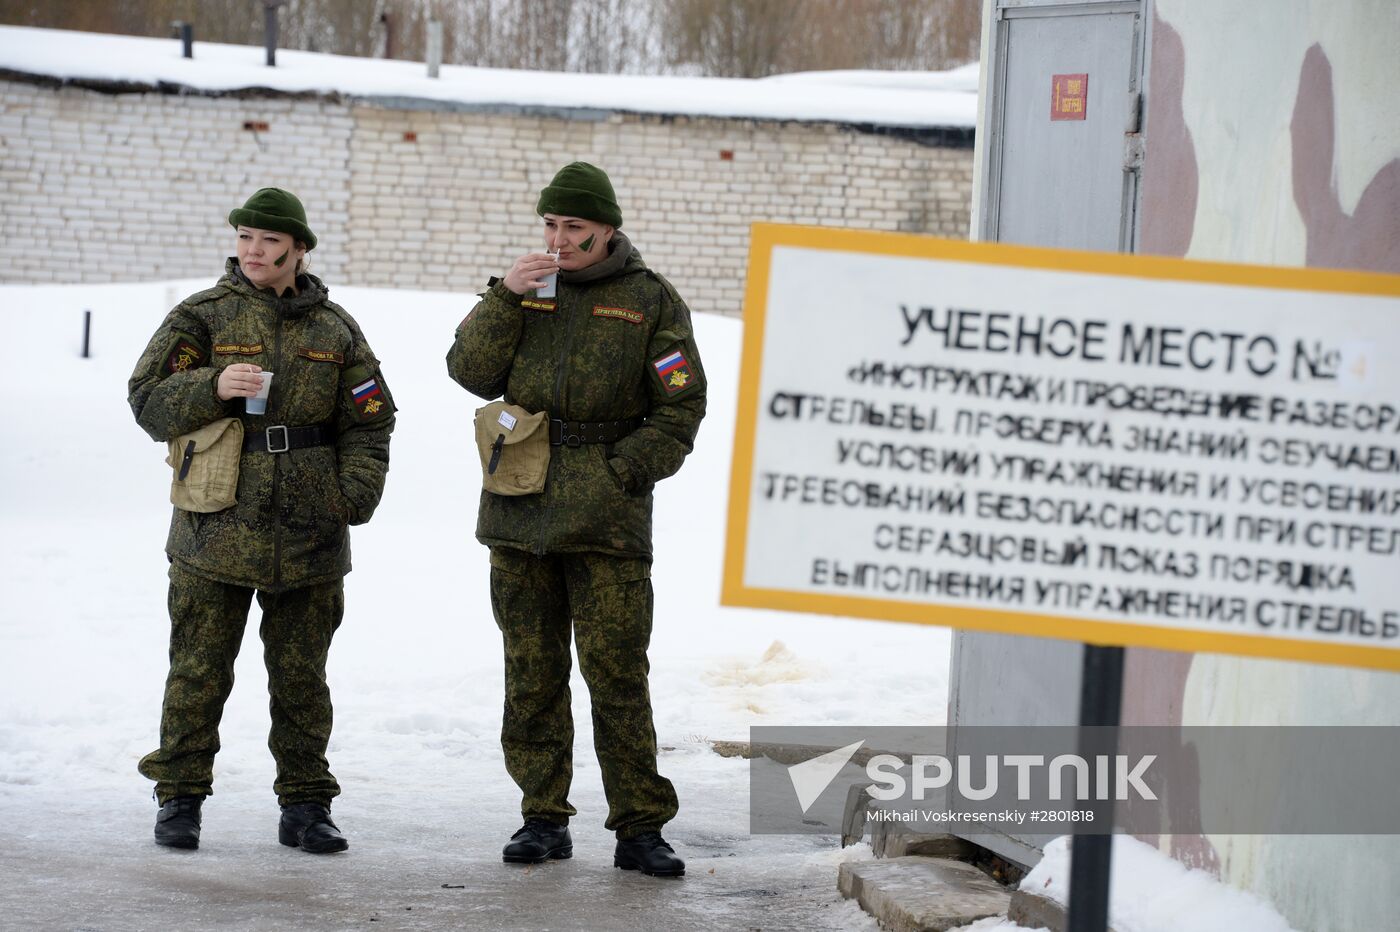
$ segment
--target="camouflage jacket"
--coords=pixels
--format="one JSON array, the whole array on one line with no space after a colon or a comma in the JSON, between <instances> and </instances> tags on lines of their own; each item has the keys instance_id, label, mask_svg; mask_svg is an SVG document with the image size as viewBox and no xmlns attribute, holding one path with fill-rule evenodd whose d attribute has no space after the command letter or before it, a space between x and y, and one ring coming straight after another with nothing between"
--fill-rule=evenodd
<instances>
[{"instance_id":1,"label":"camouflage jacket","mask_svg":"<svg viewBox=\"0 0 1400 932\"><path fill-rule=\"evenodd\" d=\"M652 493L655 483L674 474L690 451L706 406L706 382L692 332L688 308L667 281L649 269L621 232L614 235L610 256L585 270L559 273L556 299L515 295L501 283L494 284L459 327L447 359L449 375L469 391L487 400L498 398L567 421L604 421L645 417L645 424L614 444L553 445L545 489L536 495L502 496L482 491L476 535L481 542L534 552L589 551L650 558Z\"/></svg>"},{"instance_id":2,"label":"camouflage jacket","mask_svg":"<svg viewBox=\"0 0 1400 932\"><path fill-rule=\"evenodd\" d=\"M272 592L320 583L343 576L351 567L347 525L367 522L380 500L387 471L395 408L376 359L354 319L328 298L325 286L312 275L301 276L298 295L278 297L247 282L231 258L225 276L211 289L190 296L170 312L148 344L129 382L129 402L139 425L154 439L165 442L223 417L237 416L250 436L270 426L328 425L335 433L333 443L276 453L243 452L235 506L205 515L174 509L167 547L170 557L201 577ZM244 414L244 398L221 402L215 394L219 372L232 363L253 363L274 373L266 415Z\"/></svg>"}]
</instances>

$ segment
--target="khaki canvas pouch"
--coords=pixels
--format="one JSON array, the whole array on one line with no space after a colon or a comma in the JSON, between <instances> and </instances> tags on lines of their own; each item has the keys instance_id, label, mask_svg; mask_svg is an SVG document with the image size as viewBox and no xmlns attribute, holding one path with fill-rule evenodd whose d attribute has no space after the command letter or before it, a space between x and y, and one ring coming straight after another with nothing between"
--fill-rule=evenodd
<instances>
[{"instance_id":1,"label":"khaki canvas pouch","mask_svg":"<svg viewBox=\"0 0 1400 932\"><path fill-rule=\"evenodd\" d=\"M550 453L547 412L530 413L520 406L498 401L477 410L475 418L475 434L483 471L483 489L499 495L515 496L539 493L543 490L548 470Z\"/></svg>"},{"instance_id":2,"label":"khaki canvas pouch","mask_svg":"<svg viewBox=\"0 0 1400 932\"><path fill-rule=\"evenodd\" d=\"M173 504L184 510L203 513L220 511L235 504L244 432L239 418L230 417L215 421L199 429L169 441L169 454L166 461L174 471L170 496Z\"/></svg>"}]
</instances>

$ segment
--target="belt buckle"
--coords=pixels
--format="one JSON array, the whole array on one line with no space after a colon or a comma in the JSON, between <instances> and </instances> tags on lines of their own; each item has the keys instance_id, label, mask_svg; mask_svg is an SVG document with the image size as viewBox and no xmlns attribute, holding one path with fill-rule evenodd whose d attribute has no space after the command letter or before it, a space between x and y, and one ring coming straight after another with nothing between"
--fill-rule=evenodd
<instances>
[{"instance_id":1,"label":"belt buckle","mask_svg":"<svg viewBox=\"0 0 1400 932\"><path fill-rule=\"evenodd\" d=\"M284 425L276 425L265 428L265 441L268 453L280 453L287 452L290 448L288 428ZM274 446L273 431L281 431L281 446Z\"/></svg>"}]
</instances>

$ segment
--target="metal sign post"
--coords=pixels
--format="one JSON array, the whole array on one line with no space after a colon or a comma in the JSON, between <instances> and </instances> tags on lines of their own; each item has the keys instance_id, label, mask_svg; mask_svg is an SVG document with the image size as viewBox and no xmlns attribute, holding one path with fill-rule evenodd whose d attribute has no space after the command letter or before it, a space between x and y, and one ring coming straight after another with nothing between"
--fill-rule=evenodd
<instances>
[{"instance_id":1,"label":"metal sign post","mask_svg":"<svg viewBox=\"0 0 1400 932\"><path fill-rule=\"evenodd\" d=\"M1072 840L1067 932L1106 932L1108 926L1114 798L1111 788L1089 804L1094 814L1094 824L1106 827L1104 834L1075 834ZM1085 760L1093 760L1101 755L1112 759L1117 750L1117 729L1120 723L1124 658L1124 648L1085 644L1084 651L1081 693L1079 756Z\"/></svg>"}]
</instances>

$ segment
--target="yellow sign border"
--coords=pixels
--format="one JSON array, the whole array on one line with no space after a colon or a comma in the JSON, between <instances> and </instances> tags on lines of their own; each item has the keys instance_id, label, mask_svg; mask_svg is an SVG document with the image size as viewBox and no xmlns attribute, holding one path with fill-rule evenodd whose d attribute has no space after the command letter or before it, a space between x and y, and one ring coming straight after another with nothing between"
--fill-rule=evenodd
<instances>
[{"instance_id":1,"label":"yellow sign border","mask_svg":"<svg viewBox=\"0 0 1400 932\"><path fill-rule=\"evenodd\" d=\"M777 224L753 224L751 232L738 403L733 451L721 603L727 605L955 627L974 630L1068 639L1087 643L1229 654L1400 671L1400 649L1327 643L1295 638L1221 633L927 603L755 588L744 585L752 474L772 251L777 246L917 258L938 258L964 262L1156 279L1309 291L1400 297L1400 276L1345 270L1287 268L967 242L918 235Z\"/></svg>"}]
</instances>

